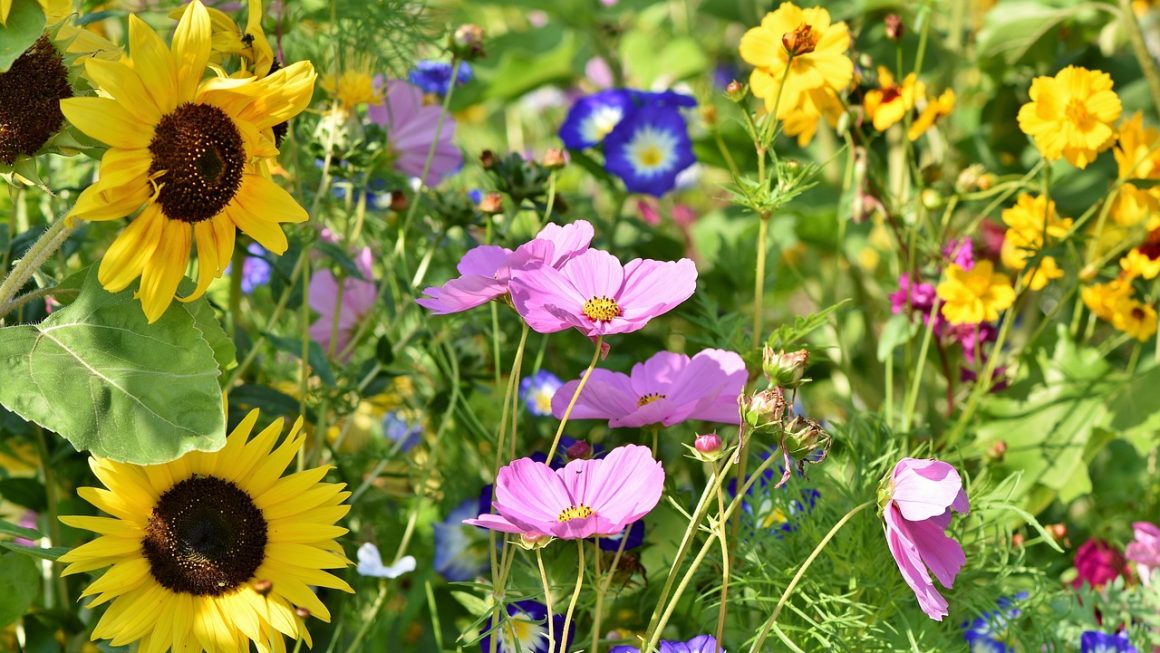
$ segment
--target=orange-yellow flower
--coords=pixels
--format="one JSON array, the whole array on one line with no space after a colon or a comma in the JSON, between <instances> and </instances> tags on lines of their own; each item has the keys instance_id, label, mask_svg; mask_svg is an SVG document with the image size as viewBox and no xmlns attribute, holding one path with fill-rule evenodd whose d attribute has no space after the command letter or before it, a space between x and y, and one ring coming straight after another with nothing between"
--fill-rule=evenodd
<instances>
[{"instance_id":1,"label":"orange-yellow flower","mask_svg":"<svg viewBox=\"0 0 1160 653\"><path fill-rule=\"evenodd\" d=\"M1119 301L1128 297L1132 294L1131 280L1125 277L1121 277L1105 283L1093 284L1082 287L1080 291L1081 298L1085 305L1098 317L1106 321L1111 321L1116 306Z\"/></svg>"},{"instance_id":2,"label":"orange-yellow flower","mask_svg":"<svg viewBox=\"0 0 1160 653\"><path fill-rule=\"evenodd\" d=\"M1157 312L1153 306L1131 299L1120 299L1113 307L1111 321L1114 327L1125 334L1142 342L1148 341L1157 331Z\"/></svg>"},{"instance_id":3,"label":"orange-yellow flower","mask_svg":"<svg viewBox=\"0 0 1160 653\"><path fill-rule=\"evenodd\" d=\"M879 66L878 70L879 88L870 90L865 93L863 104L866 114L871 120L878 131L885 131L895 124L903 120L907 113L914 108L916 98L925 95L925 85L912 73L906 76L901 84L897 84L891 72L887 68Z\"/></svg>"},{"instance_id":4,"label":"orange-yellow flower","mask_svg":"<svg viewBox=\"0 0 1160 653\"><path fill-rule=\"evenodd\" d=\"M1023 193L1018 199L1016 205L1003 211L1002 219L1008 227L1001 250L1001 259L1005 267L1014 270L1023 270L1030 258L1044 246L1044 234L1048 239L1048 243L1065 236L1074 222L1069 218L1061 218L1057 215L1054 203L1041 196L1033 197ZM1063 273L1052 256L1041 257L1033 275L1026 281L1031 290L1041 290L1050 280L1062 277Z\"/></svg>"},{"instance_id":5,"label":"orange-yellow flower","mask_svg":"<svg viewBox=\"0 0 1160 653\"><path fill-rule=\"evenodd\" d=\"M1038 77L1033 80L1029 92L1031 101L1020 108L1017 120L1022 131L1032 138L1037 148L1047 160L1067 159L1072 165L1082 169L1095 160L1098 153L1111 147L1116 137L1115 122L1119 119L1122 109L1120 100L1113 90L1112 78L1106 73L1069 65L1053 77Z\"/></svg>"},{"instance_id":6,"label":"orange-yellow flower","mask_svg":"<svg viewBox=\"0 0 1160 653\"><path fill-rule=\"evenodd\" d=\"M1141 112L1136 112L1127 120L1122 123L1119 131L1118 142L1113 154L1117 162L1119 179L1160 179L1160 131L1144 125Z\"/></svg>"},{"instance_id":7,"label":"orange-yellow flower","mask_svg":"<svg viewBox=\"0 0 1160 653\"><path fill-rule=\"evenodd\" d=\"M908 134L910 140L915 141L941 119L950 115L954 108L956 99L953 89L948 89L937 97L927 98L926 105L919 115L911 124Z\"/></svg>"},{"instance_id":8,"label":"orange-yellow flower","mask_svg":"<svg viewBox=\"0 0 1160 653\"><path fill-rule=\"evenodd\" d=\"M1014 303L1015 294L1008 276L994 272L992 262L985 260L976 263L971 269L967 270L956 264L951 264L945 269L944 278L937 286L936 292L942 302L941 313L950 324L976 324L981 322L997 320L1000 312L1008 308Z\"/></svg>"},{"instance_id":9,"label":"orange-yellow flower","mask_svg":"<svg viewBox=\"0 0 1160 653\"><path fill-rule=\"evenodd\" d=\"M853 64L846 52L850 45L849 30L844 22L832 23L829 11L819 7L802 9L790 2L783 2L778 9L766 15L759 26L748 30L742 38L739 47L741 58L755 67L750 77L750 88L755 96L764 100L767 111L776 112L779 120L784 119L805 101L804 96L812 91L836 95L848 86L853 76Z\"/></svg>"}]
</instances>

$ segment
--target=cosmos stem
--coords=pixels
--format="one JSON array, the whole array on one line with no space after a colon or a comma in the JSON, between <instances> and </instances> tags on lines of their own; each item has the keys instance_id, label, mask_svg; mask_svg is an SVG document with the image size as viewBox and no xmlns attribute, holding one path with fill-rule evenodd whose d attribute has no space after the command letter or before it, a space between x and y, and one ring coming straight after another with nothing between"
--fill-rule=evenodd
<instances>
[{"instance_id":1,"label":"cosmos stem","mask_svg":"<svg viewBox=\"0 0 1160 653\"><path fill-rule=\"evenodd\" d=\"M592 653L598 653L598 649L603 611L603 600L610 586L625 548L628 538L629 524L624 532L606 575L601 575L599 568L600 552L598 537L594 544L594 550L597 562L596 587L596 597L593 621L593 630Z\"/></svg>"},{"instance_id":2,"label":"cosmos stem","mask_svg":"<svg viewBox=\"0 0 1160 653\"><path fill-rule=\"evenodd\" d=\"M584 539L577 539L578 562L577 563L577 575L575 588L565 615L565 620L563 626L563 637L565 641L565 648L567 643L567 639L572 619L583 585L584 572L585 568Z\"/></svg>"},{"instance_id":3,"label":"cosmos stem","mask_svg":"<svg viewBox=\"0 0 1160 653\"><path fill-rule=\"evenodd\" d=\"M535 554L544 592L544 602L547 613L547 623L549 639L549 644L548 653L555 653L555 632L553 614L553 601L550 584L550 580L543 562L541 549L537 548Z\"/></svg>"},{"instance_id":4,"label":"cosmos stem","mask_svg":"<svg viewBox=\"0 0 1160 653\"><path fill-rule=\"evenodd\" d=\"M584 388L600 357L603 345L603 335L599 335L596 340L594 353L590 363L576 388L562 417L547 456L548 461L553 460L566 425L580 395Z\"/></svg>"},{"instance_id":5,"label":"cosmos stem","mask_svg":"<svg viewBox=\"0 0 1160 653\"><path fill-rule=\"evenodd\" d=\"M0 318L4 317L12 308L14 304L11 300L15 295L54 252L62 246L72 232L73 228L67 219L61 218L50 224L44 232L17 263L0 285Z\"/></svg>"},{"instance_id":6,"label":"cosmos stem","mask_svg":"<svg viewBox=\"0 0 1160 653\"><path fill-rule=\"evenodd\" d=\"M388 585L384 579L379 585L379 592L371 609L370 614L363 622L351 643L346 649L346 653L354 653L360 649L359 647L363 639L369 631L371 626L377 622L375 618L378 614L384 602L387 595Z\"/></svg>"}]
</instances>

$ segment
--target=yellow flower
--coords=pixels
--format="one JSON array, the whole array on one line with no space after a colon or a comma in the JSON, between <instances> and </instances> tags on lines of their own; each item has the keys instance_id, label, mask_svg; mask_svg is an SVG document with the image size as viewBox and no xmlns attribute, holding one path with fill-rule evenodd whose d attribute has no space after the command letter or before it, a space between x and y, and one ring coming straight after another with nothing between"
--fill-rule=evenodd
<instances>
[{"instance_id":1,"label":"yellow flower","mask_svg":"<svg viewBox=\"0 0 1160 653\"><path fill-rule=\"evenodd\" d=\"M914 106L916 97L924 95L926 86L919 81L914 73L907 75L901 85L896 84L892 74L886 67L878 67L879 88L870 90L865 93L863 104L866 114L878 131L883 131L902 120Z\"/></svg>"},{"instance_id":2,"label":"yellow flower","mask_svg":"<svg viewBox=\"0 0 1160 653\"><path fill-rule=\"evenodd\" d=\"M349 563L336 539L348 531L335 524L349 512L343 484L322 483L328 466L282 476L306 440L297 422L280 445L275 446L282 429L281 419L249 438L259 416L255 409L235 428L219 452L191 452L168 464L139 466L94 457L89 465L105 488L81 487L77 494L110 516L62 516L67 525L99 533L99 537L61 556L66 575L110 567L81 594L95 599L87 607L110 603L93 630L92 639L109 639L114 647L138 643L135 650L145 653L173 651L237 651L286 652L284 636L312 643L300 609L326 622L331 616L310 586L352 591L345 582L325 570L345 568Z\"/></svg>"},{"instance_id":3,"label":"yellow flower","mask_svg":"<svg viewBox=\"0 0 1160 653\"><path fill-rule=\"evenodd\" d=\"M99 279L110 292L122 291L140 276L139 299L150 323L158 319L169 306L186 271L192 245L197 245L197 286L184 302L200 297L213 279L221 276L230 260L238 227L275 254L285 252L288 243L279 223L305 221L308 216L292 197L264 174L265 160L277 155L272 128L303 111L311 98L315 75L310 62L299 62L260 79L203 78L211 52L210 17L200 0L193 0L178 23L171 51L154 31L134 15L129 16L130 59L118 62L89 59L85 65L87 75L101 91L102 97L71 98L60 103L65 116L82 132L110 146L102 158L99 180L80 194L69 219L114 220L141 210L106 252L99 269Z\"/></svg>"},{"instance_id":4,"label":"yellow flower","mask_svg":"<svg viewBox=\"0 0 1160 653\"><path fill-rule=\"evenodd\" d=\"M1082 301L1096 316L1106 321L1111 321L1115 306L1121 300L1128 297L1132 294L1132 287L1129 279L1122 277L1106 283L1089 285L1081 288L1080 293Z\"/></svg>"},{"instance_id":5,"label":"yellow flower","mask_svg":"<svg viewBox=\"0 0 1160 653\"><path fill-rule=\"evenodd\" d=\"M1153 232L1145 243L1131 250L1120 261L1121 268L1131 277L1142 277L1149 280L1156 278L1160 273L1160 233Z\"/></svg>"},{"instance_id":6,"label":"yellow flower","mask_svg":"<svg viewBox=\"0 0 1160 653\"><path fill-rule=\"evenodd\" d=\"M782 130L787 136L796 137L799 146L804 147L809 144L816 132L819 122L823 117L831 126L835 126L843 110L842 104L831 94L824 90L813 90L803 95L801 104L792 108L782 119Z\"/></svg>"},{"instance_id":7,"label":"yellow flower","mask_svg":"<svg viewBox=\"0 0 1160 653\"><path fill-rule=\"evenodd\" d=\"M55 24L63 19L73 12L72 0L37 0L37 1L45 15L47 24L51 25ZM0 25L5 25L14 1L15 0L0 0Z\"/></svg>"},{"instance_id":8,"label":"yellow flower","mask_svg":"<svg viewBox=\"0 0 1160 653\"><path fill-rule=\"evenodd\" d=\"M1043 239L1045 232L1050 242L1065 236L1073 223L1072 219L1059 217L1056 213L1054 203L1041 196L1034 197L1021 193L1015 206L1005 209L1001 217L1008 227L1000 253L1003 265L1012 270L1023 270L1027 264L1027 260L1043 247ZM1037 269L1027 283L1032 290L1041 290L1050 280L1062 277L1063 272L1052 257L1046 255L1040 261Z\"/></svg>"},{"instance_id":9,"label":"yellow flower","mask_svg":"<svg viewBox=\"0 0 1160 653\"><path fill-rule=\"evenodd\" d=\"M1125 183L1120 188L1113 200L1110 215L1114 223L1121 226L1128 227L1143 224L1149 231L1160 227L1160 203L1155 194L1138 188L1134 185Z\"/></svg>"},{"instance_id":10,"label":"yellow flower","mask_svg":"<svg viewBox=\"0 0 1160 653\"><path fill-rule=\"evenodd\" d=\"M1142 342L1148 341L1157 331L1157 312L1151 305L1143 304L1135 299L1121 299L1113 306L1111 322L1116 329Z\"/></svg>"},{"instance_id":11,"label":"yellow flower","mask_svg":"<svg viewBox=\"0 0 1160 653\"><path fill-rule=\"evenodd\" d=\"M207 7L211 22L211 48L213 55L210 60L219 61L222 55L238 55L245 66L234 77L265 76L276 69L274 54L262 27L261 20L263 14L261 0L250 0L247 4L247 25L244 31L226 14L220 10L212 7ZM185 8L177 8L170 12L170 18L180 19Z\"/></svg>"},{"instance_id":12,"label":"yellow flower","mask_svg":"<svg viewBox=\"0 0 1160 653\"><path fill-rule=\"evenodd\" d=\"M774 11L765 16L760 26L748 30L741 39L739 48L742 59L755 67L750 77L750 88L755 96L764 100L767 112L777 111L776 119L784 119L797 107L802 105L804 95L812 91L835 95L848 86L853 75L853 63L846 54L851 42L847 26L844 22L832 23L829 11L819 7L802 9L790 2L784 2Z\"/></svg>"},{"instance_id":13,"label":"yellow flower","mask_svg":"<svg viewBox=\"0 0 1160 653\"><path fill-rule=\"evenodd\" d=\"M1138 111L1121 124L1117 145L1113 153L1117 163L1119 179L1139 178L1144 179L1160 179L1160 131L1144 125L1142 113Z\"/></svg>"},{"instance_id":14,"label":"yellow flower","mask_svg":"<svg viewBox=\"0 0 1160 653\"><path fill-rule=\"evenodd\" d=\"M382 95L376 87L373 76L364 70L353 69L344 71L339 75L326 75L321 84L322 88L338 100L344 109L349 111L362 104L376 104L382 101Z\"/></svg>"},{"instance_id":15,"label":"yellow flower","mask_svg":"<svg viewBox=\"0 0 1160 653\"><path fill-rule=\"evenodd\" d=\"M919 115L911 124L908 134L910 140L915 141L941 119L950 115L954 108L956 99L953 89L948 89L936 98L932 97L927 99L926 105Z\"/></svg>"},{"instance_id":16,"label":"yellow flower","mask_svg":"<svg viewBox=\"0 0 1160 653\"><path fill-rule=\"evenodd\" d=\"M1031 101L1020 108L1017 120L1022 131L1032 138L1037 148L1048 161L1065 158L1073 165L1082 169L1095 160L1098 153L1110 147L1116 138L1115 121L1119 119L1122 109L1120 98L1112 91L1113 81L1107 73L1069 65L1053 77L1038 77L1033 80L1029 93Z\"/></svg>"},{"instance_id":17,"label":"yellow flower","mask_svg":"<svg viewBox=\"0 0 1160 653\"><path fill-rule=\"evenodd\" d=\"M976 263L969 271L956 264L951 264L945 270L945 278L937 285L936 292L942 302L941 313L952 325L977 323L997 320L1000 312L1008 308L1014 303L1015 295L1010 280L1006 275L994 272L992 262L985 260Z\"/></svg>"}]
</instances>

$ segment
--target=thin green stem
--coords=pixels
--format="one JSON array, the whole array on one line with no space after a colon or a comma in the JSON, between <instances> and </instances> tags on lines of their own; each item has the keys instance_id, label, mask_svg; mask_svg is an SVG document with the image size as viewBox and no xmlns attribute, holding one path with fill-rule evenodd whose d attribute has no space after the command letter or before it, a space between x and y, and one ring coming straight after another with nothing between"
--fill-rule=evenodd
<instances>
[{"instance_id":1,"label":"thin green stem","mask_svg":"<svg viewBox=\"0 0 1160 653\"><path fill-rule=\"evenodd\" d=\"M49 443L42 428L36 427L36 442L41 466L42 480L45 489L47 520L49 535L53 546L58 547L64 546L61 536L58 505L59 498ZM52 566L58 573L54 573L57 596L56 605L61 608L67 608L70 604L66 580L60 573L59 563L54 562Z\"/></svg>"},{"instance_id":2,"label":"thin green stem","mask_svg":"<svg viewBox=\"0 0 1160 653\"><path fill-rule=\"evenodd\" d=\"M548 653L555 653L555 640L556 642L553 612L553 600L549 578L542 559L541 549L537 548L535 554L544 592L544 602L547 612L547 622L549 638L549 644Z\"/></svg>"},{"instance_id":3,"label":"thin green stem","mask_svg":"<svg viewBox=\"0 0 1160 653\"><path fill-rule=\"evenodd\" d=\"M578 556L576 585L566 612L565 619L563 626L563 637L567 640L567 634L570 629L574 612L582 589L585 568L584 539L576 539L577 545Z\"/></svg>"},{"instance_id":4,"label":"thin green stem","mask_svg":"<svg viewBox=\"0 0 1160 653\"><path fill-rule=\"evenodd\" d=\"M1141 28L1133 10L1131 0L1119 0L1121 19L1130 42L1135 56L1147 81L1152 98L1153 106L1160 106L1160 73L1148 50Z\"/></svg>"},{"instance_id":5,"label":"thin green stem","mask_svg":"<svg viewBox=\"0 0 1160 653\"><path fill-rule=\"evenodd\" d=\"M603 334L597 337L595 345L595 350L592 358L569 402L555 434L553 442L547 454L547 460L552 461L558 448L560 440L562 436L567 423L580 395L587 383L589 378L597 363L602 352L603 342Z\"/></svg>"},{"instance_id":6,"label":"thin green stem","mask_svg":"<svg viewBox=\"0 0 1160 653\"><path fill-rule=\"evenodd\" d=\"M376 618L386 598L388 588L386 580L380 582L379 592L372 606L369 617L364 619L354 638L346 650L346 653L355 653L361 650L360 646L363 639L369 631L372 625L378 622Z\"/></svg>"},{"instance_id":7,"label":"thin green stem","mask_svg":"<svg viewBox=\"0 0 1160 653\"><path fill-rule=\"evenodd\" d=\"M762 215L759 220L759 228L757 244L755 271L753 331L752 336L752 348L757 349L760 345L762 336L763 314L763 304L765 285L766 252L767 246L769 217Z\"/></svg>"},{"instance_id":8,"label":"thin green stem","mask_svg":"<svg viewBox=\"0 0 1160 653\"><path fill-rule=\"evenodd\" d=\"M934 327L941 303L941 298L936 296L930 315L919 352L918 365L912 380L902 415L901 431L907 432L912 422L916 408L918 395L923 378L923 374L931 341L933 336Z\"/></svg>"},{"instance_id":9,"label":"thin green stem","mask_svg":"<svg viewBox=\"0 0 1160 653\"><path fill-rule=\"evenodd\" d=\"M40 268L51 255L67 240L73 229L67 218L60 218L51 224L17 263L0 285L0 318L4 317L13 307L10 301L15 295Z\"/></svg>"},{"instance_id":10,"label":"thin green stem","mask_svg":"<svg viewBox=\"0 0 1160 653\"><path fill-rule=\"evenodd\" d=\"M287 305L300 276L300 271L306 263L308 256L308 248L304 247L300 252L294 268L290 274L291 284L285 289L270 315L266 331L280 322L279 320ZM252 363L265 340L265 335L260 335L254 342L251 348L243 360L233 371L224 386L228 391L244 374Z\"/></svg>"}]
</instances>

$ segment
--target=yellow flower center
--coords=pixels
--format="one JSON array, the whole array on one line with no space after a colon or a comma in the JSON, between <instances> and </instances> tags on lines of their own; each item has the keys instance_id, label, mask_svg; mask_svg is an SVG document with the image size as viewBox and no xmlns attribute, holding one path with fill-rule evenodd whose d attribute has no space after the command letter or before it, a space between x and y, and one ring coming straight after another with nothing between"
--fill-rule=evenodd
<instances>
[{"instance_id":1,"label":"yellow flower center","mask_svg":"<svg viewBox=\"0 0 1160 653\"><path fill-rule=\"evenodd\" d=\"M562 523L577 519L583 519L591 516L595 513L591 508L585 505L572 506L560 512L558 516L558 521Z\"/></svg>"},{"instance_id":2,"label":"yellow flower center","mask_svg":"<svg viewBox=\"0 0 1160 653\"><path fill-rule=\"evenodd\" d=\"M582 310L583 315L596 322L608 322L621 315L621 310L618 304L614 299L604 296L588 299L584 304Z\"/></svg>"},{"instance_id":3,"label":"yellow flower center","mask_svg":"<svg viewBox=\"0 0 1160 653\"><path fill-rule=\"evenodd\" d=\"M642 407L649 404L661 399L666 398L666 395L659 393L650 393L643 396L638 400L637 405L638 407Z\"/></svg>"},{"instance_id":4,"label":"yellow flower center","mask_svg":"<svg viewBox=\"0 0 1160 653\"><path fill-rule=\"evenodd\" d=\"M652 167L657 165L663 160L663 154L657 146L651 145L642 150L639 154L640 162L647 167Z\"/></svg>"},{"instance_id":5,"label":"yellow flower center","mask_svg":"<svg viewBox=\"0 0 1160 653\"><path fill-rule=\"evenodd\" d=\"M1065 107L1065 114L1068 120L1081 128L1085 128L1092 120L1092 117L1088 111L1084 102L1080 99L1072 98Z\"/></svg>"},{"instance_id":6,"label":"yellow flower center","mask_svg":"<svg viewBox=\"0 0 1160 653\"><path fill-rule=\"evenodd\" d=\"M236 124L222 109L208 104L185 103L161 118L156 127L148 149L153 159L148 171L150 180L156 180L160 188L156 200L167 218L192 223L205 221L220 213L232 200L241 186L246 160L244 143Z\"/></svg>"}]
</instances>

